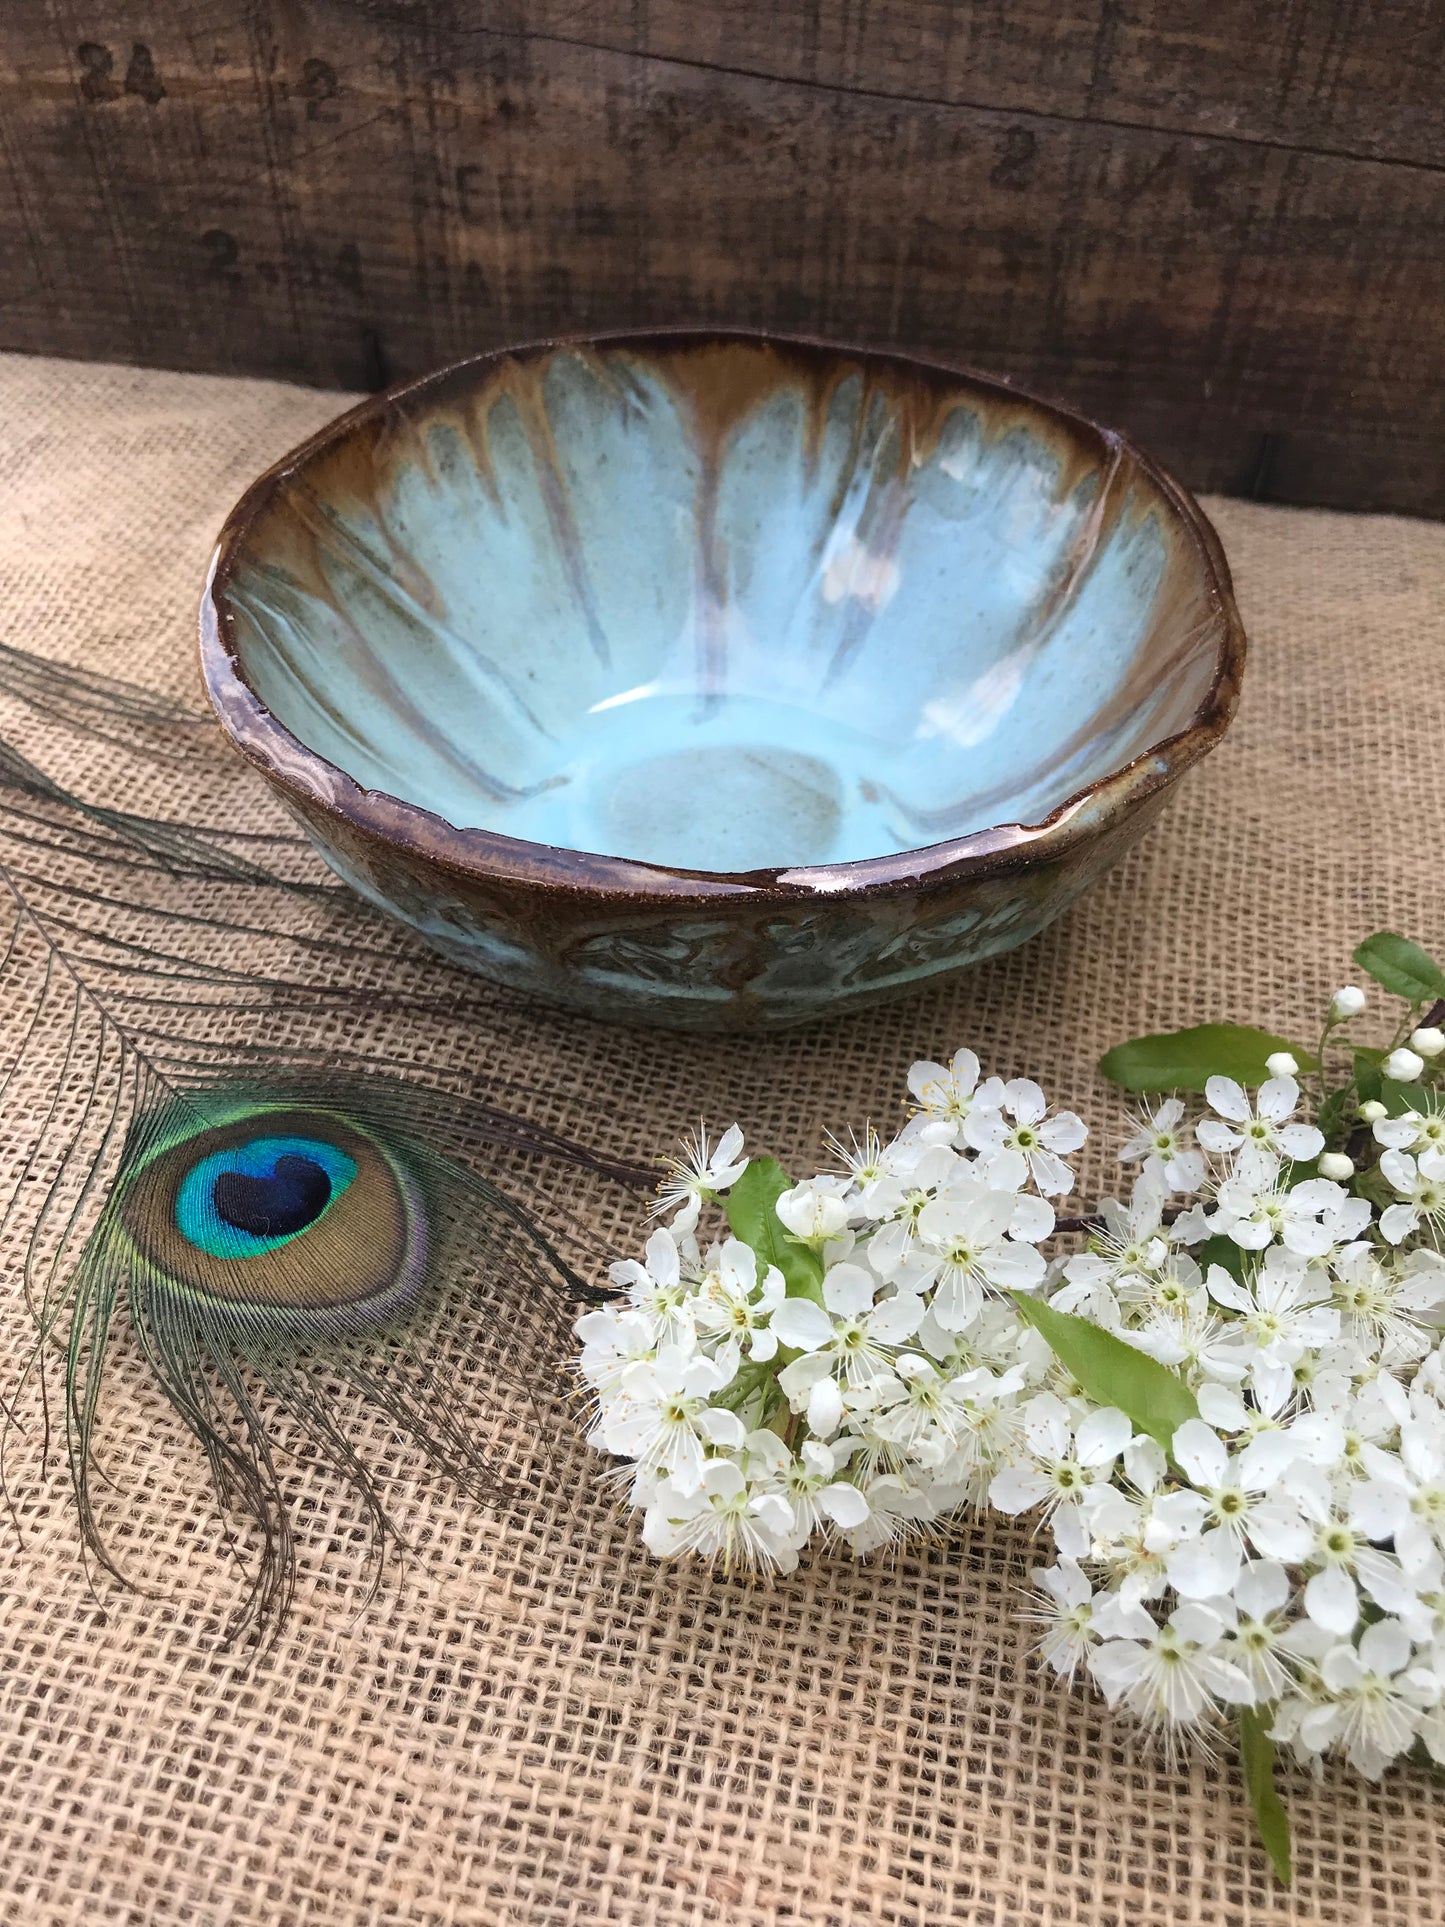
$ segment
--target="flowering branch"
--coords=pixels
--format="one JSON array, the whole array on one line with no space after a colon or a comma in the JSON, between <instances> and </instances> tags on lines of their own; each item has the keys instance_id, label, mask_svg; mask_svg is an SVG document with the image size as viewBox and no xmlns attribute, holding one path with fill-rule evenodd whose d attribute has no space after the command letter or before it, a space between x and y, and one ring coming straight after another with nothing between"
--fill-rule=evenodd
<instances>
[{"instance_id":1,"label":"flowering branch","mask_svg":"<svg viewBox=\"0 0 1445 1927\"><path fill-rule=\"evenodd\" d=\"M1359 946L1357 962L1406 1006L1385 1047L1345 1046L1343 1034L1367 1006L1356 985L1335 992L1314 1058L1268 1033L1219 1024L1133 1042L1107 1055L1106 1073L1158 1101L1135 1116L1119 1160L1135 1174L1127 1203L1105 1198L1095 1215L1058 1218L1086 1127L1029 1080L986 1077L971 1050L908 1072L913 1113L897 1138L831 1139L838 1165L795 1185L772 1159L747 1159L736 1126L714 1148L703 1133L671 1170L643 1259L612 1266L618 1300L579 1319L579 1372L594 1398L590 1440L617 1460L650 1551L764 1573L792 1571L809 1542L837 1543L858 1556L907 1540L970 1507L1034 1515L1053 1537L1055 1560L1034 1572L1040 1657L1066 1679L1084 1675L1176 1752L1235 1725L1249 1798L1278 1875L1289 1878L1289 1830L1272 1779L1277 1744L1314 1768L1334 1753L1370 1779L1413 1750L1445 1765L1445 1038L1445 973L1417 946L1384 932ZM1203 1096L1193 1123L1176 1089ZM1064 1232L1083 1235L1083 1249L1057 1250Z\"/></svg>"}]
</instances>

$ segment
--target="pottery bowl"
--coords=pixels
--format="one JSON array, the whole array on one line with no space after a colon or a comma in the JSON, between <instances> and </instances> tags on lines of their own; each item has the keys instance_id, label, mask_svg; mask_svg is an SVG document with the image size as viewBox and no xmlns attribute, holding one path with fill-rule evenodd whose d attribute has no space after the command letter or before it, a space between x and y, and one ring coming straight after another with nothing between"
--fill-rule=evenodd
<instances>
[{"instance_id":1,"label":"pottery bowl","mask_svg":"<svg viewBox=\"0 0 1445 1927\"><path fill-rule=\"evenodd\" d=\"M806 341L684 332L557 342L479 357L364 402L261 477L226 522L202 605L203 674L224 731L273 783L339 874L454 960L521 990L608 1018L718 1030L787 1025L863 1006L1022 943L1062 911L1143 832L1179 774L1219 740L1235 705L1244 642L1218 540L1190 496L1120 436L1004 385L952 368Z\"/></svg>"}]
</instances>

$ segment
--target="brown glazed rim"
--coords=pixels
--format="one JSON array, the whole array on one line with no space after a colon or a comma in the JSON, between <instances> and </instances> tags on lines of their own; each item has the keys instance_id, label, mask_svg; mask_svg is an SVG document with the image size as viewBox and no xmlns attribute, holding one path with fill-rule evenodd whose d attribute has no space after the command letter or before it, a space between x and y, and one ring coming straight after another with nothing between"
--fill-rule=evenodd
<instances>
[{"instance_id":1,"label":"brown glazed rim","mask_svg":"<svg viewBox=\"0 0 1445 1927\"><path fill-rule=\"evenodd\" d=\"M594 898L773 901L901 894L925 881L933 885L1016 870L1061 857L1117 822L1164 788L1217 743L1235 713L1246 645L1229 572L1216 532L1190 493L1130 440L1079 413L1002 380L947 361L865 349L814 337L723 328L695 327L561 336L481 353L370 396L284 456L251 485L223 524L200 606L200 653L205 686L224 733L304 814L336 817L353 829L467 879ZM349 775L301 743L265 706L246 680L225 591L252 526L280 489L310 458L405 401L452 382L459 374L571 348L608 347L663 353L718 342L830 355L868 366L945 375L965 388L1036 409L1131 459L1170 505L1193 543L1221 633L1212 685L1186 728L1070 797L1038 825L1004 824L914 850L839 864L743 872L692 871L525 841L478 828L459 828L425 808L359 785Z\"/></svg>"}]
</instances>

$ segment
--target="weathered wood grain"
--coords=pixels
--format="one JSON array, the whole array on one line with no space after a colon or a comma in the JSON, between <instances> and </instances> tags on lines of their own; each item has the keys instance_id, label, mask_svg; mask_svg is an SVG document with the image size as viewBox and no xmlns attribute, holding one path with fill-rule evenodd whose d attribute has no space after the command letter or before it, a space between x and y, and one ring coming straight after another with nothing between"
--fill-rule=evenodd
<instances>
[{"instance_id":1,"label":"weathered wood grain","mask_svg":"<svg viewBox=\"0 0 1445 1927\"><path fill-rule=\"evenodd\" d=\"M1424 3L1297 0L1255 20L1247 0L1122 7L1115 1L776 0L515 0L497 7L400 0L10 0L0 20L0 346L368 386L489 344L572 328L708 319L811 331L938 352L1012 375L1130 429L1197 485L1306 501L1445 514L1445 123L1430 109L1445 13Z\"/></svg>"},{"instance_id":2,"label":"weathered wood grain","mask_svg":"<svg viewBox=\"0 0 1445 1927\"><path fill-rule=\"evenodd\" d=\"M513 0L488 12L494 27L850 90L1254 140L1302 148L1445 165L1441 70L1445 65L1445 10L1437 0L1285 0L1270 6L1255 0L970 0L656 0L635 7L609 0ZM391 6L373 10L391 17L407 10Z\"/></svg>"}]
</instances>

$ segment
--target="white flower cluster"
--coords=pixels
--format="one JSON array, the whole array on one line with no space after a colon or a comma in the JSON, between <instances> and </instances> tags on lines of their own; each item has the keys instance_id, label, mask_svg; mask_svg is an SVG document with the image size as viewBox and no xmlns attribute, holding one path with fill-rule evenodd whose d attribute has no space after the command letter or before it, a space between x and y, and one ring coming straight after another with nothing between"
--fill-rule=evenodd
<instances>
[{"instance_id":1,"label":"white flower cluster","mask_svg":"<svg viewBox=\"0 0 1445 1927\"><path fill-rule=\"evenodd\" d=\"M620 1298L580 1318L580 1372L594 1399L591 1442L619 1460L652 1552L786 1572L810 1539L840 1542L858 1555L927 1532L965 1506L1036 1514L1053 1539L1055 1562L1036 1572L1042 1655L1060 1675L1084 1674L1174 1745L1244 1707L1266 1712L1271 1733L1311 1763L1336 1750L1369 1777L1419 1744L1445 1764L1445 1265L1445 1109L1437 1085L1416 1086L1417 1108L1359 1104L1344 1129L1356 1155L1327 1152L1287 1057L1252 1095L1228 1077L1211 1077L1194 1132L1177 1097L1139 1118L1120 1159L1137 1168L1130 1197L1083 1221L1084 1248L1045 1258L1086 1127L1029 1081L985 1078L970 1050L947 1064L917 1063L907 1079L915 1110L898 1138L837 1144L839 1168L790 1185L770 1160L748 1160L736 1127L713 1148L703 1136L663 1189L670 1223L651 1234L644 1260L612 1267ZM1035 1303L1074 1317L1061 1327L1108 1334L1104 1355L1167 1371L1190 1416L1161 1432L1080 1381L1027 1314ZM733 1235L704 1239L703 1212L729 1219Z\"/></svg>"}]
</instances>

